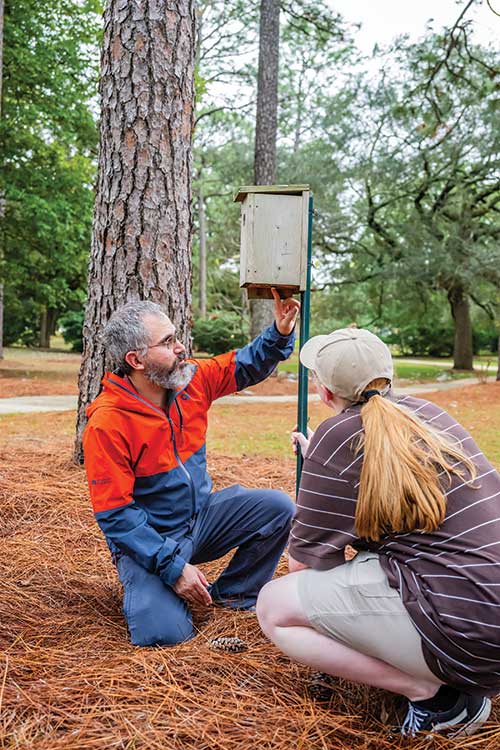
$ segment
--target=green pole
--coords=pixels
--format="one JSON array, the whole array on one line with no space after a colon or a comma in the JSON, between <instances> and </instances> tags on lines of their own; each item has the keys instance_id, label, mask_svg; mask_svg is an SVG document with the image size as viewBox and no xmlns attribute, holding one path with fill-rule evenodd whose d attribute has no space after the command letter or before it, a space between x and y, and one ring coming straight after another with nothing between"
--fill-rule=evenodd
<instances>
[{"instance_id":1,"label":"green pole","mask_svg":"<svg viewBox=\"0 0 500 750\"><path fill-rule=\"evenodd\" d=\"M313 210L313 198L311 194L309 198L308 225L307 258L306 281L306 287L305 291L301 293L301 307L300 324L299 343L300 349L309 338L310 300L311 272L312 260L312 232ZM298 403L298 413L297 417L298 431L307 436L308 408L308 376L307 369L299 362ZM296 482L296 495L298 492L303 462L302 454L298 446L297 459Z\"/></svg>"}]
</instances>

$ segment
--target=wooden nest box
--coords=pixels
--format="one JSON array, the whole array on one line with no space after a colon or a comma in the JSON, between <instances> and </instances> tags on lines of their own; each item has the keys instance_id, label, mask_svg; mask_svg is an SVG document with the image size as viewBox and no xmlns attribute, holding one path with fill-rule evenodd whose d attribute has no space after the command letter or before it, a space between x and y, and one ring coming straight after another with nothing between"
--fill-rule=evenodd
<instances>
[{"instance_id":1,"label":"wooden nest box","mask_svg":"<svg viewBox=\"0 0 500 750\"><path fill-rule=\"evenodd\" d=\"M240 287L247 288L249 298L272 298L271 287L276 287L282 299L305 290L306 286L309 196L309 185L275 185L273 186L245 186L240 189L234 200L241 203Z\"/></svg>"}]
</instances>

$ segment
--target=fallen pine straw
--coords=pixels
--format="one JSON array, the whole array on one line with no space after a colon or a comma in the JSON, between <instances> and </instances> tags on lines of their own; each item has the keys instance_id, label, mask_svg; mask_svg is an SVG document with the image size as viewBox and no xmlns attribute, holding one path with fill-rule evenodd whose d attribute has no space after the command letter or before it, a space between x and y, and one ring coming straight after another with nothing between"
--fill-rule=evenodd
<instances>
[{"instance_id":1,"label":"fallen pine straw","mask_svg":"<svg viewBox=\"0 0 500 750\"><path fill-rule=\"evenodd\" d=\"M49 446L28 438L0 449L0 493L2 528L0 535L0 747L43 750L113 750L241 750L245 749L374 750L466 747L481 750L497 750L500 744L500 730L492 720L482 733L458 742L444 739L410 741L391 734L390 727L403 712L403 701L388 694L337 680L330 702L313 701L306 688L310 670L291 663L265 640L253 614L211 609L195 611L196 639L174 648L137 649L130 645L121 611L120 588L104 542L90 512L83 470L70 464L70 445L64 439L52 440ZM212 459L210 468L219 488L237 481L250 486L273 486L293 492L294 462L244 457L238 460L218 456ZM235 636L249 645L246 651L234 654L210 649L210 639ZM221 562L203 566L209 578L215 578Z\"/></svg>"}]
</instances>

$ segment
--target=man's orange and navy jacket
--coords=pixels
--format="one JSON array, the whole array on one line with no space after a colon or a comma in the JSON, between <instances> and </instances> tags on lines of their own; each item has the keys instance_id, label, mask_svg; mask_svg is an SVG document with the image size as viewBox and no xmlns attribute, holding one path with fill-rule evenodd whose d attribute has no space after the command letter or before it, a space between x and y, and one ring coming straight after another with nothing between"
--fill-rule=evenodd
<instances>
[{"instance_id":1,"label":"man's orange and navy jacket","mask_svg":"<svg viewBox=\"0 0 500 750\"><path fill-rule=\"evenodd\" d=\"M196 369L191 381L183 390L172 394L165 411L139 395L128 379L111 372L106 373L102 382L103 390L87 410L88 421L83 438L84 454L90 494L96 519L112 551L127 554L149 571L156 574L168 585L173 585L181 573L186 561L180 551L189 553L189 540L198 514L208 499L213 485L206 469L206 448L207 412L213 400L260 382L272 372L279 361L288 358L293 350L295 335L281 336L274 323L252 342L243 348L206 360L193 360Z\"/></svg>"}]
</instances>

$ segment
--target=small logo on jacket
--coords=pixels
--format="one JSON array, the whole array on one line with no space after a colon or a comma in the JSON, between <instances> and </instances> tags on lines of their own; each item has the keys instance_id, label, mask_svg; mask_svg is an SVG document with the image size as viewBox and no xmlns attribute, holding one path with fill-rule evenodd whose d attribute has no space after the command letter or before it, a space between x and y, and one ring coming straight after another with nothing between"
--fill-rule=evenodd
<instances>
[{"instance_id":1,"label":"small logo on jacket","mask_svg":"<svg viewBox=\"0 0 500 750\"><path fill-rule=\"evenodd\" d=\"M92 479L90 483L93 485L105 485L111 483L111 478L103 478L101 479Z\"/></svg>"}]
</instances>

